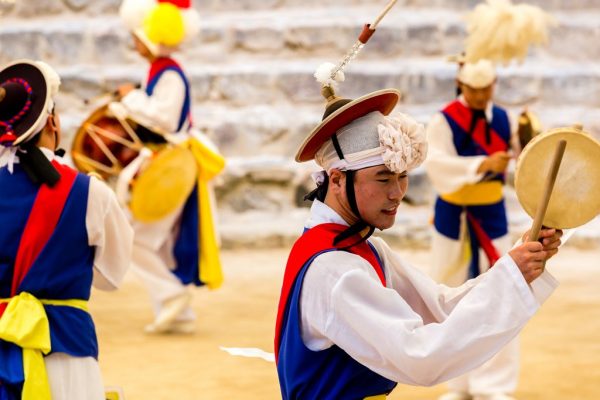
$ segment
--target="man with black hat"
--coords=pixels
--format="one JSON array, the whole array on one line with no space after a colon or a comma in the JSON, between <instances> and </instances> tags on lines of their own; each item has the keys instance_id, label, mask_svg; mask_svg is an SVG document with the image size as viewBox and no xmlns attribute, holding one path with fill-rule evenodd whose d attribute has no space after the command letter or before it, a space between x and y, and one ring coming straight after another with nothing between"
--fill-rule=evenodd
<instances>
[{"instance_id":1,"label":"man with black hat","mask_svg":"<svg viewBox=\"0 0 600 400\"><path fill-rule=\"evenodd\" d=\"M60 399L71 400L90 399L101 400L105 398L98 362L98 346L94 325L87 306L92 285L100 290L114 290L120 283L129 265L133 238L133 232L112 191L100 181L77 172L64 164L57 150L60 139L60 122L54 107L61 79L46 63L24 60L15 62L0 70L0 210L0 312L0 399Z\"/></svg>"},{"instance_id":2,"label":"man with black hat","mask_svg":"<svg viewBox=\"0 0 600 400\"><path fill-rule=\"evenodd\" d=\"M283 399L345 399L384 398L400 382L415 385L433 385L457 376L484 363L516 336L556 286L556 282L542 264L557 252L561 233L554 230L543 230L543 244L538 242L520 244L498 260L494 268L480 277L454 289L440 285L401 259L383 240L370 237L374 230L391 228L408 184L407 173L424 161L427 147L423 126L404 114L390 115L401 95L395 89L381 90L352 101L337 98L328 86L324 91L328 104L324 119L302 144L295 158L300 162L314 160L324 169L317 176L318 188L311 196L314 200L304 233L295 244L288 259L279 306L276 329L275 350Z\"/></svg>"}]
</instances>

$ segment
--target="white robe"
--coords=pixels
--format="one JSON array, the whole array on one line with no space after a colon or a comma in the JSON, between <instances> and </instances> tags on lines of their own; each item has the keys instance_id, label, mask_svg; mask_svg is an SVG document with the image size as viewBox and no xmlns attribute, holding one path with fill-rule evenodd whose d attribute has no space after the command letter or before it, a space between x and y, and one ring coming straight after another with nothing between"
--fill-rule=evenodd
<instances>
[{"instance_id":1,"label":"white robe","mask_svg":"<svg viewBox=\"0 0 600 400\"><path fill-rule=\"evenodd\" d=\"M424 164L436 193L451 193L460 189L463 185L478 183L485 175L476 171L487 156L462 157L458 155L453 142L453 133L444 115L440 112L434 115L427 127L427 136L429 147L428 157ZM517 388L519 369L519 347L518 338L511 342L494 358L477 370L450 382L449 386L451 390L478 394L511 393ZM466 220L463 213L460 225L460 237L458 241L447 237L432 229L431 260L431 276L437 281L452 286L458 286L468 279L470 261L464 254L468 240ZM504 235L491 241L500 254L506 253L513 246L508 235ZM514 118L509 115L511 126L511 148L516 156L519 151L517 129ZM485 253L480 249L479 260L479 270L484 273L489 267ZM491 122L493 105L490 101L485 111L487 120ZM459 101L466 106L464 97L460 96Z\"/></svg>"},{"instance_id":2,"label":"white robe","mask_svg":"<svg viewBox=\"0 0 600 400\"><path fill-rule=\"evenodd\" d=\"M335 344L360 363L390 380L408 384L429 386L448 380L483 364L515 337L557 286L555 279L546 271L529 286L510 256L503 256L492 270L454 289L437 283L394 253L383 240L374 237L371 242L376 248L385 268L387 287L383 287L371 265L359 256L341 251L324 253L318 256L306 273L300 297L301 332L304 343L313 351L326 349ZM337 223L347 225L340 216L322 202L314 201L307 228L324 223Z\"/></svg>"},{"instance_id":3,"label":"white robe","mask_svg":"<svg viewBox=\"0 0 600 400\"><path fill-rule=\"evenodd\" d=\"M179 231L181 214L184 203L169 215L159 221L152 223L143 223L130 218L135 232L132 269L143 281L151 298L154 313L157 317L167 300L188 294L186 286L171 272L175 267L175 261L173 255L173 249ZM133 90L120 101L133 118L149 126L156 126L169 133L177 133L177 136L187 138L189 126L187 120L179 133L177 129L185 99L185 83L177 72L169 70L163 73L158 80L151 96L147 95L144 89ZM191 321L196 318L192 310L189 306L175 319L179 321Z\"/></svg>"}]
</instances>

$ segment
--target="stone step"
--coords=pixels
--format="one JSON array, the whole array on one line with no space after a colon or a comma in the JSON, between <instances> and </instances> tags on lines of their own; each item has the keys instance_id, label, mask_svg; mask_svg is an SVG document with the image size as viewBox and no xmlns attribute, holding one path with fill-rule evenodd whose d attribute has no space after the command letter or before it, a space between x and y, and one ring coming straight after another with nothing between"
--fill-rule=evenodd
<instances>
[{"instance_id":1,"label":"stone step","mask_svg":"<svg viewBox=\"0 0 600 400\"><path fill-rule=\"evenodd\" d=\"M321 60L308 59L299 61L264 61L252 63L234 63L222 65L193 66L186 68L193 85L194 102L198 104L208 103L232 108L259 105L296 107L303 104L319 106L323 103L318 86L312 74ZM499 82L495 97L503 104L520 104L535 101L539 106L559 108L563 106L589 108L600 107L600 64L571 62L563 60L547 60L539 63L527 62L522 65L499 69ZM347 97L356 97L371 91L387 87L395 87L402 91L404 103L413 106L439 103L449 101L454 93L456 68L442 59L422 59L375 61L355 61L347 71L347 82L342 84L338 94ZM58 68L63 80L63 97L62 106L72 111L90 110L81 100L111 91L123 82L137 82L145 75L145 65L138 64L123 66L99 65L101 66L82 65Z\"/></svg>"},{"instance_id":2,"label":"stone step","mask_svg":"<svg viewBox=\"0 0 600 400\"><path fill-rule=\"evenodd\" d=\"M258 148L262 155L286 157L292 159L299 145L320 120L323 110L320 105L302 105L296 106L288 104L275 106L261 105L242 107L231 107L205 102L194 104L194 119L196 127L209 134L224 154L229 157L254 157ZM572 125L580 122L585 129L600 139L600 108L565 106L547 106L533 104L528 107L539 119L545 129ZM74 134L91 112L73 112L71 108L61 109L63 134L67 143ZM443 107L443 101L419 106L407 104L400 104L396 110L410 114L419 121L426 124L434 113ZM509 111L515 116L522 111L522 107L508 107Z\"/></svg>"},{"instance_id":3,"label":"stone step","mask_svg":"<svg viewBox=\"0 0 600 400\"><path fill-rule=\"evenodd\" d=\"M336 62L350 49L365 22L364 16L374 13L374 7L354 7L346 10L332 10L325 14L313 9L222 13L204 16L199 37L187 45L184 56L192 64L220 64L238 61L279 58L286 59L317 57ZM131 50L130 37L116 15L93 18L82 18L77 15L61 15L56 17L24 21L19 19L6 19L0 28L0 64L16 58L44 59L54 65L93 64L124 64L135 62L139 57ZM365 51L369 57L389 59L434 56L442 58L462 51L465 34L460 12L443 9L408 9L403 12L391 15L379 29ZM589 46L600 41L600 11L557 12L558 27L552 28L548 47L532 49L531 58L560 58L583 61L600 59L600 46Z\"/></svg>"},{"instance_id":4,"label":"stone step","mask_svg":"<svg viewBox=\"0 0 600 400\"><path fill-rule=\"evenodd\" d=\"M222 210L219 214L219 228L223 248L228 249L291 247L300 234L308 217L309 213L308 208L300 208L291 210L266 212L262 211L251 211L240 214ZM382 237L392 246L400 248L411 248L428 249L431 241L432 228L430 224L432 214L432 208L428 206L413 206L403 203L399 208L395 225L391 228L382 232L378 230L374 235ZM571 247L588 250L600 248L600 216L587 224L575 229L565 245ZM509 231L512 239L516 242L526 230L530 229L532 221L517 204L508 208ZM510 204L510 192L507 196Z\"/></svg>"},{"instance_id":5,"label":"stone step","mask_svg":"<svg viewBox=\"0 0 600 400\"><path fill-rule=\"evenodd\" d=\"M323 8L324 2L320 0L205 0L201 2L197 2L200 11L245 10L267 10L283 8ZM471 9L476 5L483 2L482 0L399 0L396 4L394 12L405 7L432 8L447 8L465 10ZM513 0L514 3L525 3L540 6L547 10L578 9L600 9L600 0L531 0L523 1ZM350 7L358 5L368 5L377 4L378 8L382 9L390 1L384 0L328 0L326 3L328 7L338 6L339 7Z\"/></svg>"},{"instance_id":6,"label":"stone step","mask_svg":"<svg viewBox=\"0 0 600 400\"><path fill-rule=\"evenodd\" d=\"M68 13L76 13L84 15L96 15L104 13L115 13L118 9L121 0L36 0L36 7L31 7L27 1L13 0L2 0L0 4L0 15L24 17L36 17ZM324 9L322 13L327 13L322 0L196 0L195 5L201 13L218 12L234 10L263 10L301 8L315 8ZM481 0L399 0L393 12L398 12L405 7L428 8L443 8L467 10L482 2ZM527 0L526 3L540 6L547 10L567 10L600 9L600 0ZM355 6L376 4L381 10L388 2L381 0L376 1L370 0L330 0L326 3L328 8L335 7L342 7L347 8Z\"/></svg>"}]
</instances>

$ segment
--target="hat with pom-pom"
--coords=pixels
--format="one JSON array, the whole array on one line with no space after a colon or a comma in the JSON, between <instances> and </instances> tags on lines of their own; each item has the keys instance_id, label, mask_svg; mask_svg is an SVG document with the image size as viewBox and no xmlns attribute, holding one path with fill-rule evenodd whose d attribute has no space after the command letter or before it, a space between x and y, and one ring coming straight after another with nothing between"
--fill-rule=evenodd
<instances>
[{"instance_id":1,"label":"hat with pom-pom","mask_svg":"<svg viewBox=\"0 0 600 400\"><path fill-rule=\"evenodd\" d=\"M183 43L198 34L199 28L199 16L197 12L192 6L191 0L123 0L119 12L122 19L130 31L156 56L168 54L174 51Z\"/></svg>"}]
</instances>

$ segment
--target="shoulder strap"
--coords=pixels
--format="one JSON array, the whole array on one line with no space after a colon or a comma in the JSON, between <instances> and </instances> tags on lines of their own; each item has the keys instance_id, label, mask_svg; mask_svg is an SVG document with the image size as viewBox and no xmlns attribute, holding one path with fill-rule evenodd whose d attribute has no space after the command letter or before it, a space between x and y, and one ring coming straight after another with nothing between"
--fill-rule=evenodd
<instances>
[{"instance_id":1,"label":"shoulder strap","mask_svg":"<svg viewBox=\"0 0 600 400\"><path fill-rule=\"evenodd\" d=\"M13 278L11 289L11 296L17 295L17 289L40 253L52 235L60 217L77 176L76 171L55 161L51 162L62 177L52 189L46 185L41 185L38 192L21 238L15 262Z\"/></svg>"},{"instance_id":2,"label":"shoulder strap","mask_svg":"<svg viewBox=\"0 0 600 400\"><path fill-rule=\"evenodd\" d=\"M308 261L315 257L315 256L324 252L344 249L365 259L371 264L384 286L386 285L385 275L379 259L375 251L368 242L364 241L354 246L344 248L350 244L358 242L355 237L349 238L335 245L333 243L336 236L348 228L346 226L338 224L322 224L308 230L297 240L292 249L288 259L284 276L277 317L275 339L275 351L276 357L278 356L281 332L283 325L290 295L299 274Z\"/></svg>"}]
</instances>

